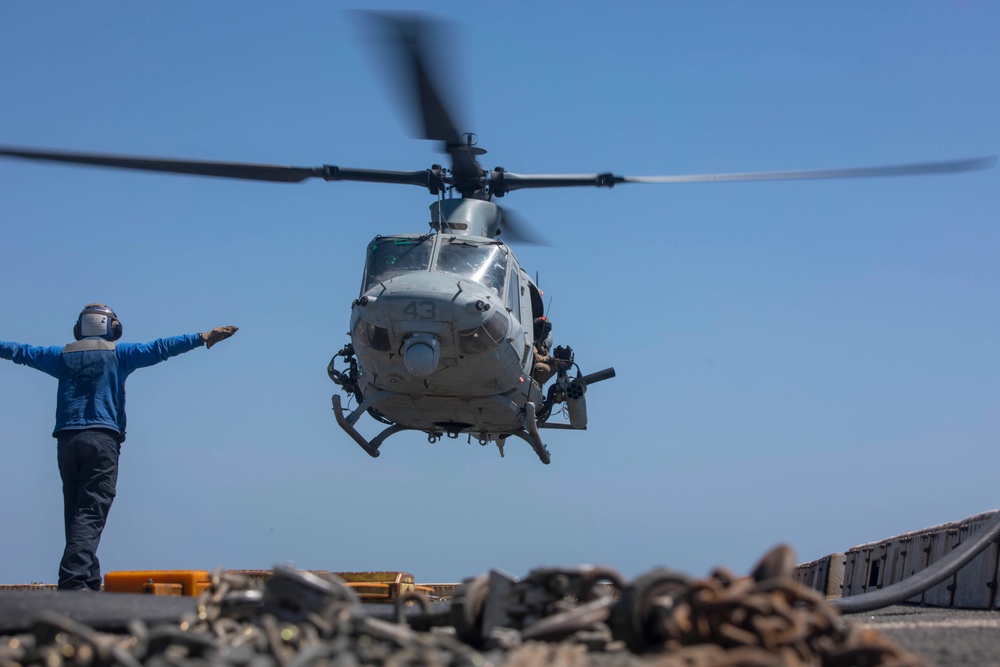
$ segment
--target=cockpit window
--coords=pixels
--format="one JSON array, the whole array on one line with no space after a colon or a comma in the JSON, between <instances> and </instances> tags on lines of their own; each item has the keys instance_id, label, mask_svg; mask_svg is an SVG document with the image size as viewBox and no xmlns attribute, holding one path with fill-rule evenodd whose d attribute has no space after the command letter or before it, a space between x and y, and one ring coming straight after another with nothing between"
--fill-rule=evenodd
<instances>
[{"instance_id":1,"label":"cockpit window","mask_svg":"<svg viewBox=\"0 0 1000 667\"><path fill-rule=\"evenodd\" d=\"M460 239L449 239L441 244L437 258L436 266L437 270L455 274L481 284L493 290L497 296L503 296L507 265L507 253L498 243L478 243Z\"/></svg>"},{"instance_id":2,"label":"cockpit window","mask_svg":"<svg viewBox=\"0 0 1000 667\"><path fill-rule=\"evenodd\" d=\"M426 271L429 267L431 252L433 245L430 241L432 234L419 237L378 237L369 244L364 292L377 282L386 280L404 273L418 271Z\"/></svg>"}]
</instances>

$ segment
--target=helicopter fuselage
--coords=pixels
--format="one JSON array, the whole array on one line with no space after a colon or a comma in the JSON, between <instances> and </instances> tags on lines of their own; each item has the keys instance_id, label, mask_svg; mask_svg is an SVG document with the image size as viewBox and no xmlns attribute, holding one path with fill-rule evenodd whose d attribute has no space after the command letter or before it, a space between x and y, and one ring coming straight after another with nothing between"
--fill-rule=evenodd
<instances>
[{"instance_id":1,"label":"helicopter fuselage","mask_svg":"<svg viewBox=\"0 0 1000 667\"><path fill-rule=\"evenodd\" d=\"M531 282L508 247L496 239L444 233L376 237L369 246L361 294L352 306L351 341L359 365L358 384L364 398L376 397L369 410L399 426L428 432L473 433L485 438L521 429L517 414L527 401L541 404L541 388L530 378L533 358Z\"/></svg>"},{"instance_id":2,"label":"helicopter fuselage","mask_svg":"<svg viewBox=\"0 0 1000 667\"><path fill-rule=\"evenodd\" d=\"M612 368L582 377L568 346L551 349L551 327L544 317L542 295L506 244L498 239L503 213L498 205L481 199L465 197L460 199L441 199L431 207L431 233L376 236L368 246L360 295L352 304L350 343L334 356L328 368L331 379L358 403L348 415L337 393L331 398L338 423L371 457L379 456L379 447L388 437L405 430L424 431L432 442L445 435L469 434L484 445L494 441L502 453L507 437L516 436L529 444L543 463L550 463L550 455L541 438L539 428L586 428L585 385L615 376ZM388 426L370 440L354 427L364 412ZM564 406L570 423L547 423L556 406ZM555 374L555 379L543 397L543 385ZM348 364L344 371L337 368L338 359Z\"/></svg>"}]
</instances>

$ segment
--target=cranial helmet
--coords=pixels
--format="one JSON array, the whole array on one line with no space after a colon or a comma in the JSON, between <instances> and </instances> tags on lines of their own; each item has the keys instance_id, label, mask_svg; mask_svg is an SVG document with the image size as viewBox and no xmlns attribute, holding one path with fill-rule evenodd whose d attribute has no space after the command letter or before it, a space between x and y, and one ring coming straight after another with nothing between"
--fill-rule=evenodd
<instances>
[{"instance_id":1,"label":"cranial helmet","mask_svg":"<svg viewBox=\"0 0 1000 667\"><path fill-rule=\"evenodd\" d=\"M89 337L101 337L111 341L118 340L122 335L122 326L115 313L108 306L98 303L92 303L87 305L79 315L73 331L76 341Z\"/></svg>"},{"instance_id":2,"label":"cranial helmet","mask_svg":"<svg viewBox=\"0 0 1000 667\"><path fill-rule=\"evenodd\" d=\"M534 319L533 323L534 329L534 336L537 341L545 338L550 335L552 329L552 325L548 318L543 316Z\"/></svg>"},{"instance_id":3,"label":"cranial helmet","mask_svg":"<svg viewBox=\"0 0 1000 667\"><path fill-rule=\"evenodd\" d=\"M546 350L552 345L552 324L547 318L543 316L534 319L533 324L534 340L542 344Z\"/></svg>"}]
</instances>

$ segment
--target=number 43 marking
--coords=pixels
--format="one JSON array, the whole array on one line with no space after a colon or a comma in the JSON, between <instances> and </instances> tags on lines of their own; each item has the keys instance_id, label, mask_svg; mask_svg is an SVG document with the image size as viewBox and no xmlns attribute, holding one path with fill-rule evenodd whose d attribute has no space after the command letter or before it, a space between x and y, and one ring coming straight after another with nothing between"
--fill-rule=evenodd
<instances>
[{"instance_id":1,"label":"number 43 marking","mask_svg":"<svg viewBox=\"0 0 1000 667\"><path fill-rule=\"evenodd\" d=\"M404 308L402 312L416 319L425 320L431 320L436 319L436 303L433 301L425 300L419 301L415 300L409 302Z\"/></svg>"}]
</instances>

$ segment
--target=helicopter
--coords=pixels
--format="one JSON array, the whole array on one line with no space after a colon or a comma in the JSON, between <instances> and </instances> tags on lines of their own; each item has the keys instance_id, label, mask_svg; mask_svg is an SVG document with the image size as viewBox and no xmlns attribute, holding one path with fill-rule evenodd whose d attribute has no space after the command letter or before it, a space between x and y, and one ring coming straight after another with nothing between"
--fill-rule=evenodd
<instances>
[{"instance_id":1,"label":"helicopter","mask_svg":"<svg viewBox=\"0 0 1000 667\"><path fill-rule=\"evenodd\" d=\"M432 20L420 15L371 13L371 18L387 39L404 86L409 90L423 139L436 142L448 162L409 172L329 166L310 167L85 153L0 146L0 156L94 166L261 181L294 183L311 179L370 182L424 187L434 199L425 232L378 235L366 246L360 289L350 305L349 342L333 355L326 372L339 389L330 399L335 418L341 429L374 459L388 438L404 431L424 432L430 442L465 435L483 445L496 444L501 455L510 436L527 442L542 463L549 464L552 457L540 433L548 429L585 430L588 424L586 399L590 385L615 377L614 367L583 374L569 345L553 346L551 325L537 278L533 281L508 244L537 240L514 212L496 202L515 190L563 187L612 187L623 184L657 184L901 176L969 171L993 167L997 157L843 169L648 176L624 176L609 172L586 174L520 174L498 167L487 170L478 161L486 153L475 134L461 130L445 97L433 58ZM364 436L357 425L366 414L383 427L373 438Z\"/></svg>"}]
</instances>

